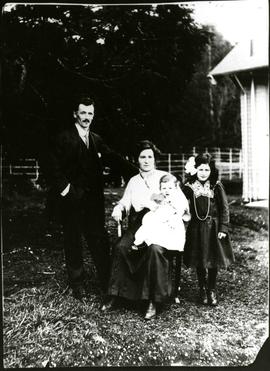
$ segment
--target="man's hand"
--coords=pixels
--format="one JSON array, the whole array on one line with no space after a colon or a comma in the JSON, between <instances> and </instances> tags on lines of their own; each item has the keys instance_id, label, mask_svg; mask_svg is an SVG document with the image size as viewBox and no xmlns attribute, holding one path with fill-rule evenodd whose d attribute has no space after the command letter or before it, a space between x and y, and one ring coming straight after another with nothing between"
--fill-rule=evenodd
<instances>
[{"instance_id":1,"label":"man's hand","mask_svg":"<svg viewBox=\"0 0 270 371\"><path fill-rule=\"evenodd\" d=\"M112 217L116 222L120 222L122 219L122 209L123 211L121 204L120 206L119 204L115 206L112 213Z\"/></svg>"},{"instance_id":2,"label":"man's hand","mask_svg":"<svg viewBox=\"0 0 270 371\"><path fill-rule=\"evenodd\" d=\"M225 238L226 237L226 233L222 232L219 232L218 234L218 238L221 239Z\"/></svg>"},{"instance_id":3,"label":"man's hand","mask_svg":"<svg viewBox=\"0 0 270 371\"><path fill-rule=\"evenodd\" d=\"M61 196L63 196L63 197L67 195L70 189L70 182L65 189L61 192Z\"/></svg>"}]
</instances>

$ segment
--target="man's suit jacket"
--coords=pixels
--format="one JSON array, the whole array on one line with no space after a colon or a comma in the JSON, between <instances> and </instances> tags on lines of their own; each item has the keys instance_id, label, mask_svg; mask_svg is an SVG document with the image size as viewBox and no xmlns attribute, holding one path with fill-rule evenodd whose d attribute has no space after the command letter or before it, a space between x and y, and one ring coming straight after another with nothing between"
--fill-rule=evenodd
<instances>
[{"instance_id":1,"label":"man's suit jacket","mask_svg":"<svg viewBox=\"0 0 270 371\"><path fill-rule=\"evenodd\" d=\"M54 138L51 148L49 166L50 177L49 182L52 188L52 192L57 196L66 188L69 183L71 184L70 192L74 194L79 199L87 192L89 198L100 208L104 208L103 203L103 180L102 165L106 164L110 167L120 169L126 180L138 173L138 169L133 165L108 147L103 141L100 136L92 132L89 135L89 147L88 149L80 137L75 124L73 126L63 131Z\"/></svg>"}]
</instances>

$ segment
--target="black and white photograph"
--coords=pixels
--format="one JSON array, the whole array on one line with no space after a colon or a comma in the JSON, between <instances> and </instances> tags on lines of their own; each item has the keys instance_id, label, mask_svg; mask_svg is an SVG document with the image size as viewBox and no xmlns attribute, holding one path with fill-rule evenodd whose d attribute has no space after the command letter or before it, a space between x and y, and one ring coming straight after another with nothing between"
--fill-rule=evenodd
<instances>
[{"instance_id":1,"label":"black and white photograph","mask_svg":"<svg viewBox=\"0 0 270 371\"><path fill-rule=\"evenodd\" d=\"M2 7L1 26L1 183L2 363L3 368L159 367L255 367L262 369L270 365L269 328L269 40L269 0L206 1L90 3L86 2L8 2Z\"/></svg>"}]
</instances>

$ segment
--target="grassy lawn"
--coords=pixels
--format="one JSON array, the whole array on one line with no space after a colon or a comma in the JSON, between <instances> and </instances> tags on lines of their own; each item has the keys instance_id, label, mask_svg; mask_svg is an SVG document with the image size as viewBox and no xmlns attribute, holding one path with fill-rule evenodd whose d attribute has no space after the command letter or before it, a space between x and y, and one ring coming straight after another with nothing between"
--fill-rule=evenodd
<instances>
[{"instance_id":1,"label":"grassy lawn","mask_svg":"<svg viewBox=\"0 0 270 371\"><path fill-rule=\"evenodd\" d=\"M236 258L236 263L227 270L221 271L218 280L219 305L217 308L205 307L196 303L197 288L194 271L183 268L182 275L182 292L180 304L167 303L162 309L155 320L146 323L143 318L143 307L124 303L113 311L106 313L100 311L101 297L90 257L85 250L89 280L89 297L83 302L76 301L67 289L62 246L62 235L60 226L55 225L48 232L44 210L44 196L42 192L34 191L23 197L15 194L9 199L5 200L3 220L4 240L4 317L3 321L4 363L5 368L25 367L102 366L149 366L155 365L202 366L241 366L251 364L267 337L268 325L268 225L266 210L245 208L236 197L230 197L232 226L231 235ZM116 237L115 224L109 217L114 202L119 199L120 189L106 189L107 226L112 243Z\"/></svg>"}]
</instances>

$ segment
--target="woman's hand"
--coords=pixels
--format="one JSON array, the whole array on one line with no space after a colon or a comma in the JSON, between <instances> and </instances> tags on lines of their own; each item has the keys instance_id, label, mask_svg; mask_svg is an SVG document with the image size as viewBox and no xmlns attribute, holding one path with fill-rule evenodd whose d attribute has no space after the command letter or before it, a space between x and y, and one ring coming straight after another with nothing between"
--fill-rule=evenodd
<instances>
[{"instance_id":1,"label":"woman's hand","mask_svg":"<svg viewBox=\"0 0 270 371\"><path fill-rule=\"evenodd\" d=\"M121 205L119 205L119 204L115 206L112 213L112 217L116 222L120 222L122 219L122 213L123 209Z\"/></svg>"},{"instance_id":2,"label":"woman's hand","mask_svg":"<svg viewBox=\"0 0 270 371\"><path fill-rule=\"evenodd\" d=\"M191 215L189 211L187 210L185 210L184 215L183 213L182 220L185 222L189 222L191 219Z\"/></svg>"},{"instance_id":3,"label":"woman's hand","mask_svg":"<svg viewBox=\"0 0 270 371\"><path fill-rule=\"evenodd\" d=\"M150 200L144 204L143 207L147 208L151 211L155 211L158 207L158 204Z\"/></svg>"},{"instance_id":4,"label":"woman's hand","mask_svg":"<svg viewBox=\"0 0 270 371\"><path fill-rule=\"evenodd\" d=\"M218 234L218 238L221 239L225 238L226 237L226 233L222 232L219 232Z\"/></svg>"}]
</instances>

